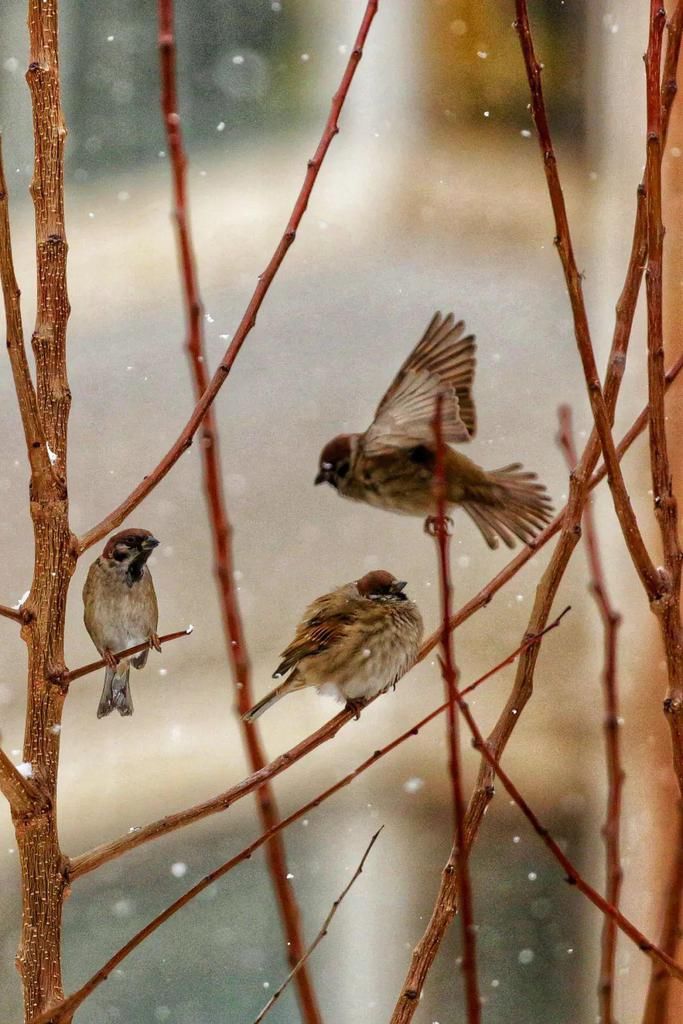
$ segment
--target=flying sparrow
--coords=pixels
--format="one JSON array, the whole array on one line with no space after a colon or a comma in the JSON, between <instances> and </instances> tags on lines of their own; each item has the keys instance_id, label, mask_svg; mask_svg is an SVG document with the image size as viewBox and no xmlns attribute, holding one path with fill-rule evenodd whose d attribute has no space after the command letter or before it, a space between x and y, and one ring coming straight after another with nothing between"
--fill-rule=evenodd
<instances>
[{"instance_id":1,"label":"flying sparrow","mask_svg":"<svg viewBox=\"0 0 683 1024\"><path fill-rule=\"evenodd\" d=\"M403 514L427 517L428 524L436 514L434 483L436 456L432 429L437 395L442 394L442 430L445 443L467 442L475 435L476 423L472 389L475 366L475 336L464 336L464 323L436 312L420 341L401 367L377 409L374 420L365 433L339 435L326 444L321 453L315 484L328 482L344 497ZM535 473L525 472L518 462L492 471L484 470L462 454L446 446L445 469L448 504L461 506L476 524L490 548L496 548L500 537L509 548L515 546L514 536L527 544L551 517L552 506L544 486L537 482Z\"/></svg>"},{"instance_id":2,"label":"flying sparrow","mask_svg":"<svg viewBox=\"0 0 683 1024\"><path fill-rule=\"evenodd\" d=\"M314 601L306 610L293 640L282 653L282 661L272 677L277 679L288 673L287 677L243 716L246 721L252 721L288 693L313 685L322 693L329 693L346 702L357 714L367 700L394 685L413 663L417 655L423 630L422 618L416 606L404 593L405 581L399 581L387 571L377 570L338 588Z\"/></svg>"},{"instance_id":3,"label":"flying sparrow","mask_svg":"<svg viewBox=\"0 0 683 1024\"><path fill-rule=\"evenodd\" d=\"M102 553L90 567L83 591L85 626L96 647L107 664L103 689L97 713L98 718L108 715L115 709L123 716L131 715L134 711L129 686L130 664L140 670L147 662L148 648L130 659L115 660L114 654L145 642L161 650L157 634L158 613L157 600L150 571L145 562L159 542L147 530L128 529L111 536Z\"/></svg>"}]
</instances>

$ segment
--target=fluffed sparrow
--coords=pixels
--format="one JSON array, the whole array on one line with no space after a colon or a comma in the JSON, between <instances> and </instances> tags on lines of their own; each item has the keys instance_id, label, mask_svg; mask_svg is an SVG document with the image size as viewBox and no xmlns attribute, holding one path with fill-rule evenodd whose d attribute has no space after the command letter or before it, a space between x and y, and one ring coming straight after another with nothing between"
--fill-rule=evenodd
<instances>
[{"instance_id":1,"label":"fluffed sparrow","mask_svg":"<svg viewBox=\"0 0 683 1024\"><path fill-rule=\"evenodd\" d=\"M386 690L406 672L416 659L423 630L422 618L417 607L404 593L405 583L384 570L377 570L321 596L307 608L291 643L282 653L282 661L273 675L276 679L288 673L286 678L244 715L245 720L252 721L288 693L314 685L319 692L332 694L352 707L358 716L360 709L368 699Z\"/></svg>"}]
</instances>

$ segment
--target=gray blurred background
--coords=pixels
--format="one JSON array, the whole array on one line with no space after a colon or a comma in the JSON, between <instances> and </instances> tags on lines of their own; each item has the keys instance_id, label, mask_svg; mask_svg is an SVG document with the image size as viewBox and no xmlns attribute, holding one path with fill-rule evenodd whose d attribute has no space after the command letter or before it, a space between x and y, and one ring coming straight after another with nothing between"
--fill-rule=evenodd
<instances>
[{"instance_id":1,"label":"gray blurred background","mask_svg":"<svg viewBox=\"0 0 683 1024\"><path fill-rule=\"evenodd\" d=\"M380 394L436 309L453 310L478 336L479 433L470 453L490 469L519 458L545 480L558 506L566 497L567 475L554 441L558 402L572 402L581 444L590 423L537 145L533 137L511 3L394 0L381 5L343 117L299 234L216 406L241 602L258 696L311 598L376 566L406 578L430 631L438 622L435 551L418 522L344 502L312 484L320 445L336 432L366 428ZM169 197L169 168L159 111L155 4L118 0L102 6L76 0L62 5L62 55L67 148L71 380L70 487L73 529L82 533L127 494L173 441L192 407ZM181 110L190 159L191 202L211 366L220 358L286 222L360 22L362 1L177 0ZM198 454L194 448L130 519L162 540L152 561L164 632L194 624L193 636L168 646L134 679L135 717L95 720L100 675L74 683L64 714L59 801L62 848L71 855L228 787L246 773L216 600ZM443 721L438 720L285 835L294 885L310 940L380 822L386 827L361 878L310 965L328 1024L374 1024L388 1019L415 942L425 926L451 842ZM647 13L635 0L548 0L531 4L563 178L599 356L603 361L628 250L643 149L642 63ZM499 792L472 855L486 1024L573 1024L595 1021L600 920L567 885L515 808ZM261 852L204 894L142 945L82 1008L79 1023L247 1024L287 971L277 914ZM604 802L600 692L601 636L579 549L557 599L573 613L543 645L532 702L505 758L530 800L596 885L603 885L602 822ZM128 937L183 890L258 834L253 802L245 799L228 812L141 849L77 883L65 909L64 965L67 990L79 985ZM653 793L669 794L666 732L656 710L663 688L659 654L649 653L649 616L603 494L597 502L612 591L628 617L620 656L627 780L624 823L625 909L652 933L661 890ZM275 785L283 813L293 810L442 701L442 682L432 660ZM24 5L1 0L0 114L26 328L34 316L32 226L29 199L31 148ZM1 601L16 603L30 584L32 539L27 507L27 471L8 365L0 362ZM455 635L463 682L470 681L518 646L546 551ZM8 810L0 806L0 1017L20 1020L20 986L13 962L19 926L18 867ZM25 652L11 622L0 623L0 722L4 749L21 761ZM261 720L270 757L291 746L338 710L313 692L294 695ZM457 929L452 930L431 976L415 1021L428 1024L462 1019ZM452 558L457 604L475 593L508 559L486 549L469 521L458 515ZM619 942L619 1020L638 1020L647 963L632 946ZM74 667L96 656L82 625L80 593L91 551L73 579L67 626L67 662ZM491 726L514 676L509 668L482 688L471 703L482 728ZM644 402L640 325L617 423L627 425ZM636 510L650 514L642 444L626 463ZM299 1020L292 988L270 1016L274 1024ZM468 783L478 762L467 747Z\"/></svg>"}]
</instances>

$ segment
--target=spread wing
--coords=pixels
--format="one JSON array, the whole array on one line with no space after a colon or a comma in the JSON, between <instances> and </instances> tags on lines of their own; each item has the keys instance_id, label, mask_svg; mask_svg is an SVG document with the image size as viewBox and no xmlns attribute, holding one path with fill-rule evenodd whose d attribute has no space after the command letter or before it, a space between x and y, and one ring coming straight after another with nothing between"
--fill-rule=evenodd
<instances>
[{"instance_id":1,"label":"spread wing","mask_svg":"<svg viewBox=\"0 0 683 1024\"><path fill-rule=\"evenodd\" d=\"M372 424L364 436L363 445L366 452L376 453L389 447L405 447L433 441L432 424L437 394L445 394L442 408L444 440L453 443L468 441L476 431L476 419L472 388L475 366L475 340L473 335L463 336L464 322L455 323L452 313L444 317L437 311L420 341L401 367L378 407Z\"/></svg>"},{"instance_id":2,"label":"spread wing","mask_svg":"<svg viewBox=\"0 0 683 1024\"><path fill-rule=\"evenodd\" d=\"M281 654L282 660L273 675L277 677L286 674L304 658L328 651L345 638L349 626L353 621L350 607L340 608L338 598L333 604L321 599L315 602L307 609L302 620L298 625L294 639Z\"/></svg>"}]
</instances>

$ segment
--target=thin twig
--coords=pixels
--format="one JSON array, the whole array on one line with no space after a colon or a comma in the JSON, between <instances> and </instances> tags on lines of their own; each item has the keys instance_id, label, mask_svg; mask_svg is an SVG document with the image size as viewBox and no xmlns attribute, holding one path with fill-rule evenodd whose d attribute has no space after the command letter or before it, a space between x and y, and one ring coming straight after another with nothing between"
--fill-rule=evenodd
<instances>
[{"instance_id":1,"label":"thin twig","mask_svg":"<svg viewBox=\"0 0 683 1024\"><path fill-rule=\"evenodd\" d=\"M488 763L495 774L500 780L511 798L520 809L544 843L565 871L568 884L574 886L588 898L602 913L611 917L622 931L639 949L653 960L666 967L670 975L678 980L683 982L683 966L652 942L627 918L586 881L547 829L540 821L517 787L492 753L469 709L466 701L458 695L458 705L473 736L473 746Z\"/></svg>"},{"instance_id":2,"label":"thin twig","mask_svg":"<svg viewBox=\"0 0 683 1024\"><path fill-rule=\"evenodd\" d=\"M240 852L200 880L132 937L79 989L62 1002L29 1023L32 1024L60 1024L70 1015L100 986L128 955L176 913L212 884L227 874L240 863L251 858L255 851L270 840L273 834L281 831L319 806L323 802L348 785L366 769L418 731L419 726L412 728L370 757L353 771L289 815L267 832L262 834ZM546 835L547 844L565 869L570 879L602 912L613 916L621 929L643 952L667 966L673 976L683 979L683 968L658 948L626 917L610 905L588 884L558 846ZM498 772L505 785L513 786L487 748L482 753L493 771ZM515 789L516 798L527 815L534 816ZM439 711L433 712L423 720L422 725L447 708L445 703ZM468 851L476 836L475 832L467 835ZM459 705L467 708L466 701L458 695Z\"/></svg>"},{"instance_id":3,"label":"thin twig","mask_svg":"<svg viewBox=\"0 0 683 1024\"><path fill-rule=\"evenodd\" d=\"M70 874L71 879L87 873L145 843L224 809L265 780L273 777L323 743L333 738L354 717L352 712L344 710L311 735L273 761L260 772L205 802L159 820L133 833L129 833L80 855L71 861ZM467 620L479 609L488 605L497 592L561 529L571 538L581 516L567 505L535 540L534 547L525 547L487 584L452 616L449 623L450 629L455 629ZM647 426L647 407L642 410L617 447L618 457L622 457ZM440 628L424 641L416 662L423 661L439 643L440 632ZM543 633L547 620L539 614L534 617L539 626L526 630L532 641L523 651L534 650L534 637ZM488 784L485 780L479 788L476 802L470 806L470 813L482 813L489 800L481 798ZM683 369L683 354L667 372L667 388L672 385ZM603 464L589 480L588 489L592 489L604 479L606 472ZM449 862L444 877L445 881L451 880L454 873ZM432 942L425 940L425 947L436 948ZM442 906L450 905L443 898ZM578 469L574 479L578 480Z\"/></svg>"},{"instance_id":4,"label":"thin twig","mask_svg":"<svg viewBox=\"0 0 683 1024\"><path fill-rule=\"evenodd\" d=\"M528 628L530 632L539 632L546 623L559 585L577 542L583 508L588 493L607 473L604 465L592 477L600 452L600 441L594 428L571 481L569 502L565 508L534 541L534 551L538 549L560 530L561 534L550 563L538 586ZM390 1024L408 1024L414 1017L425 982L447 930L457 910L458 879L452 856L444 867L432 914L422 936L414 950ZM622 379L642 275L647 243L644 208L644 190L638 189L633 242L623 288L619 300L604 389L608 418L612 421ZM538 651L533 648L522 656L510 696L489 738L493 751L500 757L532 692L533 678ZM484 604L533 556L528 548L522 550L502 571L451 619L450 627L455 628ZM476 787L468 808L467 825L472 835L476 834L493 794L492 776L488 763L482 762ZM619 459L648 423L646 407L616 448ZM680 45L680 21L668 41L671 52ZM431 636L422 649L432 650L438 641L438 633ZM683 355L669 371L675 378L683 366ZM675 79L676 61L668 64Z\"/></svg>"},{"instance_id":5,"label":"thin twig","mask_svg":"<svg viewBox=\"0 0 683 1024\"><path fill-rule=\"evenodd\" d=\"M94 849L71 860L67 870L70 882L145 843L228 808L240 799L252 792L267 779L272 779L305 756L327 739L331 739L345 723L352 719L354 713L343 711L314 734L274 760L262 770L249 776L226 791L203 803L160 820ZM503 660L463 690L463 694L469 693L512 662L524 651L540 642L543 636L557 627L570 608L566 609L538 635L525 637L521 645ZM376 751L358 771L364 770L386 753L413 735L417 735L420 729L446 710L448 704L444 703L380 751Z\"/></svg>"},{"instance_id":6,"label":"thin twig","mask_svg":"<svg viewBox=\"0 0 683 1024\"><path fill-rule=\"evenodd\" d=\"M27 359L20 302L20 292L14 270L9 213L9 200L0 138L0 276L5 310L7 347L32 475L45 490L57 483L57 478L50 460L38 406L37 397Z\"/></svg>"},{"instance_id":7,"label":"thin twig","mask_svg":"<svg viewBox=\"0 0 683 1024\"><path fill-rule=\"evenodd\" d=\"M621 766L619 731L619 700L617 680L617 640L621 617L610 601L593 512L592 498L585 505L583 517L583 536L590 572L590 589L595 598L603 624L605 649L602 681L603 689L605 746L608 782L607 813L603 832L606 848L606 899L613 906L618 907L622 880L620 844L620 827L624 773ZM601 1024L615 1024L614 1011L614 985L616 962L617 926L613 919L605 917L602 930L600 976L598 991ZM574 439L571 407L564 405L558 411L560 426L558 441L565 454L570 472L575 468L577 455Z\"/></svg>"},{"instance_id":8,"label":"thin twig","mask_svg":"<svg viewBox=\"0 0 683 1024\"><path fill-rule=\"evenodd\" d=\"M661 595L662 581L650 557L639 529L617 458L611 430L611 417L600 382L591 339L582 286L582 277L575 260L566 208L544 101L541 79L542 68L536 57L527 8L527 0L515 0L516 19L515 24L519 37L531 95L531 109L543 162L556 228L555 244L561 260L572 311L576 341L582 364L591 407L603 454L608 470L608 480L615 508L631 558L651 601L657 600ZM659 109L659 91L656 103Z\"/></svg>"},{"instance_id":9,"label":"thin twig","mask_svg":"<svg viewBox=\"0 0 683 1024\"><path fill-rule=\"evenodd\" d=\"M662 272L664 229L662 222L662 163L663 141L662 110L659 101L659 82L665 13L660 0L651 0L648 45L645 59L647 115L646 157L648 257L646 273L648 358L648 382L650 459L655 515L660 532L664 561L662 597L652 606L659 621L667 667L667 692L664 708L671 735L674 771L677 777L679 792L683 796L683 628L681 622L681 563L683 556L679 545L677 503L673 488L666 429L664 394L664 359L662 305Z\"/></svg>"},{"instance_id":10,"label":"thin twig","mask_svg":"<svg viewBox=\"0 0 683 1024\"><path fill-rule=\"evenodd\" d=\"M677 810L677 822L671 862L664 890L665 898L665 912L659 944L662 949L672 957L676 956L683 933L681 927L681 915L683 907L683 806L679 803ZM642 1024L669 1024L670 976L667 970L658 963L653 962Z\"/></svg>"},{"instance_id":11,"label":"thin twig","mask_svg":"<svg viewBox=\"0 0 683 1024\"><path fill-rule=\"evenodd\" d=\"M363 47L378 7L378 0L368 0L359 30L339 87L333 98L330 111L320 141L312 159L308 161L305 178L284 233L269 263L261 275L242 319L211 381L177 439L157 465L119 505L101 521L80 538L78 546L81 553L102 538L125 519L158 484L189 447L208 410L229 374L244 342L254 326L258 312L277 272L294 240L324 159L334 136L339 132L338 120L356 70L363 53Z\"/></svg>"},{"instance_id":12,"label":"thin twig","mask_svg":"<svg viewBox=\"0 0 683 1024\"><path fill-rule=\"evenodd\" d=\"M436 454L434 492L436 507L436 519L433 523L438 563L442 621L440 642L442 653L440 663L447 705L447 737L449 757L449 770L452 793L454 825L453 836L460 887L463 952L461 966L464 979L468 1024L479 1024L481 1017L481 1002L477 970L476 939L473 895L468 860L468 852L464 838L465 801L463 790L459 726L459 717L456 709L458 674L453 646L453 635L449 625L451 614L452 586L450 574L450 535L446 513L446 495L445 446L443 437L442 416L443 393L439 393L436 400L433 427Z\"/></svg>"},{"instance_id":13,"label":"thin twig","mask_svg":"<svg viewBox=\"0 0 683 1024\"><path fill-rule=\"evenodd\" d=\"M232 546L232 529L226 506L220 459L218 430L214 409L211 405L201 425L201 462L226 646L236 697L239 725L251 773L262 769L267 763L259 729L244 722L242 716L253 704L250 665L235 582ZM173 186L174 216L187 328L186 348L190 365L195 401L199 401L209 385L207 354L202 331L202 309L191 230L187 182L187 157L184 147L176 83L176 48L173 0L158 0L159 47L161 78L161 105L169 152ZM294 890L288 879L289 874L283 837L279 835L266 847L266 857L284 929L286 955L290 967L302 961L304 948L300 913ZM304 963L296 976L297 996L304 1024L323 1024L312 980ZM254 791L262 830L270 829L280 818L273 786L266 784Z\"/></svg>"},{"instance_id":14,"label":"thin twig","mask_svg":"<svg viewBox=\"0 0 683 1024\"><path fill-rule=\"evenodd\" d=\"M242 796L253 791L264 780L273 778L314 749L335 736L353 717L352 712L342 711L320 729L274 760L260 772L256 773L217 796L183 811L165 817L132 833L127 834L74 858L70 863L69 872L71 880L83 875L149 841L226 809ZM563 525L568 514L568 506L567 505L538 537L534 548L525 548L495 577L451 618L449 623L451 630L458 627L480 608L488 605L492 598L516 573ZM641 412L618 446L617 451L620 459L646 427L647 420L647 407ZM439 642L440 628L423 643L417 661L424 660ZM479 787L477 800L470 807L470 815L484 809L487 803L485 785ZM537 631L533 631L518 653L533 649L536 645L536 638L546 631L544 621ZM667 387L671 386L683 368L683 355L667 372ZM590 478L589 489L594 488L605 476L604 465ZM449 862L444 879L451 879L453 873ZM573 521L568 530L573 530Z\"/></svg>"},{"instance_id":15,"label":"thin twig","mask_svg":"<svg viewBox=\"0 0 683 1024\"><path fill-rule=\"evenodd\" d=\"M107 663L103 658L76 669L68 671L59 677L53 676L52 681L61 685L67 685L75 680L92 673L104 667ZM144 650L149 649L151 645L149 640L112 654L117 663L121 660L132 656ZM193 627L189 626L182 630L160 636L157 641L161 645L183 637L187 637L193 633Z\"/></svg>"},{"instance_id":16,"label":"thin twig","mask_svg":"<svg viewBox=\"0 0 683 1024\"><path fill-rule=\"evenodd\" d=\"M273 994L255 1019L253 1024L260 1024L294 978L320 943L326 936L331 922L344 899L358 878L362 873L367 859L384 826L382 826L372 837L356 870L348 883L333 904L317 936L279 987Z\"/></svg>"}]
</instances>

